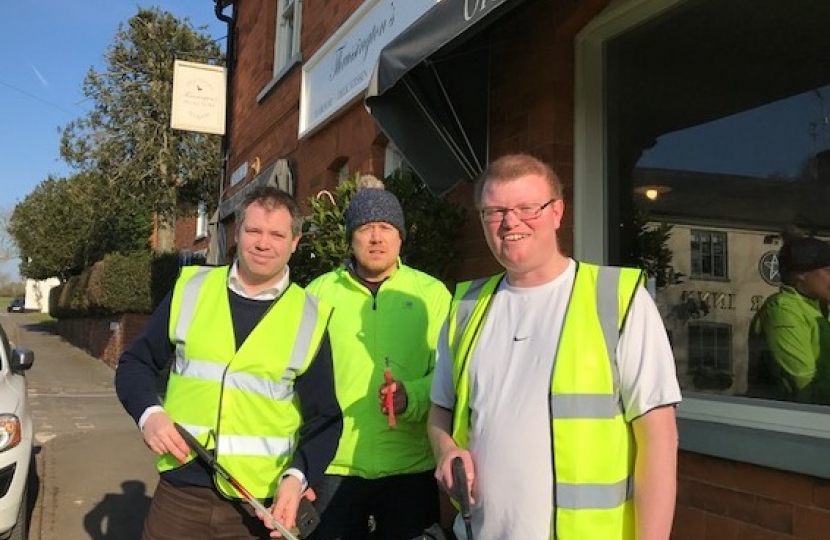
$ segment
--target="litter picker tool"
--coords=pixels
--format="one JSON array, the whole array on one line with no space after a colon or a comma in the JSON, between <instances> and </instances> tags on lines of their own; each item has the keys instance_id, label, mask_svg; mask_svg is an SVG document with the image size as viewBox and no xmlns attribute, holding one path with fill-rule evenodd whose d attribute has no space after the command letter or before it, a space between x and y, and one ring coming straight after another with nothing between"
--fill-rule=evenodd
<instances>
[{"instance_id":1,"label":"litter picker tool","mask_svg":"<svg viewBox=\"0 0 830 540\"><path fill-rule=\"evenodd\" d=\"M453 478L453 483L459 493L460 513L465 526L467 540L474 540L471 521L471 507L469 487L468 488L467 477L463 461L461 457L455 457L451 463Z\"/></svg>"},{"instance_id":2,"label":"litter picker tool","mask_svg":"<svg viewBox=\"0 0 830 540\"><path fill-rule=\"evenodd\" d=\"M389 360L387 357L385 361L384 379L387 386L387 392L385 395L384 405L387 411L388 419L388 424L390 428L396 428L396 419L394 407L394 394L391 390L391 384L394 383L394 380Z\"/></svg>"},{"instance_id":3,"label":"litter picker tool","mask_svg":"<svg viewBox=\"0 0 830 540\"><path fill-rule=\"evenodd\" d=\"M223 467L210 452L209 452L188 431L178 424L174 424L176 429L186 442L191 449L194 450L198 457L202 460L213 470L234 487L244 498L250 505L262 515L267 517L275 529L279 531L286 540L299 540L297 536L275 518L263 504L257 499ZM298 522L301 520L298 515Z\"/></svg>"}]
</instances>

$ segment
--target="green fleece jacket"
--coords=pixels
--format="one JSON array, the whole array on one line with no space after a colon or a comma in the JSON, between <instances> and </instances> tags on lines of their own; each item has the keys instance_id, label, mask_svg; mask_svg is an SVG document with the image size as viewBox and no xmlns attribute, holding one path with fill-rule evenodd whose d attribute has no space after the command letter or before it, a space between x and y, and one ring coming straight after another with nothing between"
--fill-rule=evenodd
<instances>
[{"instance_id":1,"label":"green fleece jacket","mask_svg":"<svg viewBox=\"0 0 830 540\"><path fill-rule=\"evenodd\" d=\"M805 297L789 286L782 286L779 292L771 296L766 300L759 313L760 330L780 372L781 382L786 394L785 399L808 403L830 404L830 319L822 311L818 301Z\"/></svg>"},{"instance_id":2,"label":"green fleece jacket","mask_svg":"<svg viewBox=\"0 0 830 540\"><path fill-rule=\"evenodd\" d=\"M343 412L344 426L337 453L326 473L372 479L431 470L435 464L426 431L426 421L430 403L429 395L438 337L449 308L451 296L443 282L400 263L395 273L382 283L375 296L344 267L317 277L306 290L335 308L328 328L333 354L336 392ZM379 389L384 381L384 369L388 360L394 379L403 383L408 397L407 409L398 416L396 429L389 428L387 416L380 410Z\"/></svg>"}]
</instances>

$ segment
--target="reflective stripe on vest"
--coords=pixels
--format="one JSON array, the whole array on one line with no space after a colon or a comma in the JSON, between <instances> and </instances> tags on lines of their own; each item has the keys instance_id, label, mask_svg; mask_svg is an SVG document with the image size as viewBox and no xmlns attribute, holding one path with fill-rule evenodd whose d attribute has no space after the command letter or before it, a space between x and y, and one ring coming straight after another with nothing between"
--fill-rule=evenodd
<instances>
[{"instance_id":1,"label":"reflective stripe on vest","mask_svg":"<svg viewBox=\"0 0 830 540\"><path fill-rule=\"evenodd\" d=\"M621 269L616 267L599 267L597 283L596 305L599 321L602 331L609 361L609 365L613 378L614 395L602 394L552 394L549 399L553 418L613 418L623 412L619 396L620 379L616 361L616 344L619 339L618 319L619 315L618 286Z\"/></svg>"},{"instance_id":2,"label":"reflective stripe on vest","mask_svg":"<svg viewBox=\"0 0 830 540\"><path fill-rule=\"evenodd\" d=\"M556 504L558 508L575 509L613 509L618 507L633 496L633 480L630 476L624 480L613 484L589 484L581 485L558 483L556 489Z\"/></svg>"},{"instance_id":3,"label":"reflective stripe on vest","mask_svg":"<svg viewBox=\"0 0 830 540\"><path fill-rule=\"evenodd\" d=\"M599 419L612 420L619 417L624 413L620 399L619 386L619 372L616 361L616 345L619 339L620 304L618 296L619 282L621 271L620 267L598 267L596 286L596 311L613 380L613 385L609 393L595 394L586 393L562 394L550 394L550 412L552 420L563 419ZM633 482L630 474L625 478L617 483L597 484L572 484L557 479L555 497L557 509L609 509L618 507L633 496ZM552 437L555 436L556 423L552 422Z\"/></svg>"},{"instance_id":4,"label":"reflective stripe on vest","mask_svg":"<svg viewBox=\"0 0 830 540\"><path fill-rule=\"evenodd\" d=\"M468 376L469 362L491 302L492 297L505 274L499 275L459 284L449 313L448 338L452 351L453 379L456 392L456 401L453 411L453 419L452 436L458 446L466 447L468 443L468 427L470 415L470 407Z\"/></svg>"},{"instance_id":5,"label":"reflective stripe on vest","mask_svg":"<svg viewBox=\"0 0 830 540\"><path fill-rule=\"evenodd\" d=\"M273 381L269 379L262 378L246 373L232 373L225 375L226 366L209 361L204 361L181 358L176 358L173 368L174 373L183 376L224 384L225 388L232 388L260 395L267 398L282 400L291 400L294 395L293 384L286 383L293 368L286 369L284 381ZM302 366L292 367L298 369Z\"/></svg>"},{"instance_id":6,"label":"reflective stripe on vest","mask_svg":"<svg viewBox=\"0 0 830 540\"><path fill-rule=\"evenodd\" d=\"M492 278L483 278L468 282L469 286L458 302L450 324L455 326L449 329L450 334L458 337L450 346L454 350L458 345L458 340L461 334L466 327L472 315L482 291L488 284L492 284ZM462 332L456 332L456 329L461 329Z\"/></svg>"},{"instance_id":7,"label":"reflective stripe on vest","mask_svg":"<svg viewBox=\"0 0 830 540\"><path fill-rule=\"evenodd\" d=\"M233 454L277 457L290 455L292 448L292 440L288 438L229 435L222 435L216 445L217 452L221 454ZM195 437L199 438L211 431L210 427L181 423L180 425Z\"/></svg>"}]
</instances>

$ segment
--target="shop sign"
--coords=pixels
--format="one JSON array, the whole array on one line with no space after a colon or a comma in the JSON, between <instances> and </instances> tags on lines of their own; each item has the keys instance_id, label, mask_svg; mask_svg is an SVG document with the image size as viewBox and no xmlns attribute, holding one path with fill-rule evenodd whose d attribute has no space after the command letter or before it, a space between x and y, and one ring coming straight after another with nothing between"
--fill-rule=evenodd
<instances>
[{"instance_id":1,"label":"shop sign","mask_svg":"<svg viewBox=\"0 0 830 540\"><path fill-rule=\"evenodd\" d=\"M724 310L735 310L736 300L736 295L732 293L716 291L686 290L681 293L680 302L685 303L691 300L699 304L704 304L709 308Z\"/></svg>"},{"instance_id":2,"label":"shop sign","mask_svg":"<svg viewBox=\"0 0 830 540\"><path fill-rule=\"evenodd\" d=\"M224 67L206 64L175 60L174 65L171 116L171 127L175 129L221 135L225 133L226 90L226 71Z\"/></svg>"},{"instance_id":3,"label":"shop sign","mask_svg":"<svg viewBox=\"0 0 830 540\"><path fill-rule=\"evenodd\" d=\"M436 4L436 0L367 0L304 65L303 69L299 132L300 137L307 134L366 91L375 65L382 49L423 14Z\"/></svg>"}]
</instances>

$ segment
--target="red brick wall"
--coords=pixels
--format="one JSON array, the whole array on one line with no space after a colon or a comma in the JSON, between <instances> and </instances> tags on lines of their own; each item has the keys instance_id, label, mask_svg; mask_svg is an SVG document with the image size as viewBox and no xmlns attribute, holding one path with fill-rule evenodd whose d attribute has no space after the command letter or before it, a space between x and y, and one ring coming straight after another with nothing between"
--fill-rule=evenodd
<instances>
[{"instance_id":1,"label":"red brick wall","mask_svg":"<svg viewBox=\"0 0 830 540\"><path fill-rule=\"evenodd\" d=\"M532 2L494 25L491 40L492 53L491 88L492 96L489 151L492 159L504 154L516 152L530 153L552 164L563 182L566 211L559 237L561 249L566 253L573 253L573 229L572 208L574 148L574 38L576 33L607 4L606 0L590 2ZM450 199L468 208L469 221L462 234L462 250L464 262L459 278L466 279L501 270L486 247L472 202L472 185L461 185L448 195Z\"/></svg>"},{"instance_id":2,"label":"red brick wall","mask_svg":"<svg viewBox=\"0 0 830 540\"><path fill-rule=\"evenodd\" d=\"M59 319L58 324L58 332L65 340L114 368L118 359L122 353L139 335L143 329L149 317L148 315L126 314L109 318L93 319ZM118 324L117 329L111 330L111 324Z\"/></svg>"},{"instance_id":3,"label":"red brick wall","mask_svg":"<svg viewBox=\"0 0 830 540\"><path fill-rule=\"evenodd\" d=\"M178 250L187 249L194 251L202 250L207 248L208 240L206 236L196 239L197 216L192 217L181 217L177 218L175 232L175 245Z\"/></svg>"},{"instance_id":4,"label":"red brick wall","mask_svg":"<svg viewBox=\"0 0 830 540\"><path fill-rule=\"evenodd\" d=\"M202 250L207 248L208 240L207 236L197 239L196 236L197 216L190 217L177 217L174 232L174 245L177 250L188 249L192 251ZM155 249L158 244L158 230L155 226L155 219L154 225L150 240L150 246Z\"/></svg>"},{"instance_id":5,"label":"red brick wall","mask_svg":"<svg viewBox=\"0 0 830 540\"><path fill-rule=\"evenodd\" d=\"M331 189L335 184L335 174L331 166L339 158L346 158L350 173L368 172L377 167L376 152L372 147L380 132L372 119L359 101L339 113L339 117L330 121L313 134L298 141L301 66L295 65L259 102L256 97L271 81L273 66L274 26L276 3L270 0L238 2L237 19L238 42L233 87L232 119L229 132L231 141L229 172L259 156L263 169L279 158L288 157L295 173L298 200L303 201L323 189ZM305 9L303 13L301 43L302 58L308 60L362 2L358 0L336 0L319 9ZM228 190L228 196L241 187L244 182ZM255 175L249 173L248 181Z\"/></svg>"},{"instance_id":6,"label":"red brick wall","mask_svg":"<svg viewBox=\"0 0 830 540\"><path fill-rule=\"evenodd\" d=\"M679 484L678 503L672 540L825 540L830 537L830 481L681 451L679 466Z\"/></svg>"}]
</instances>

